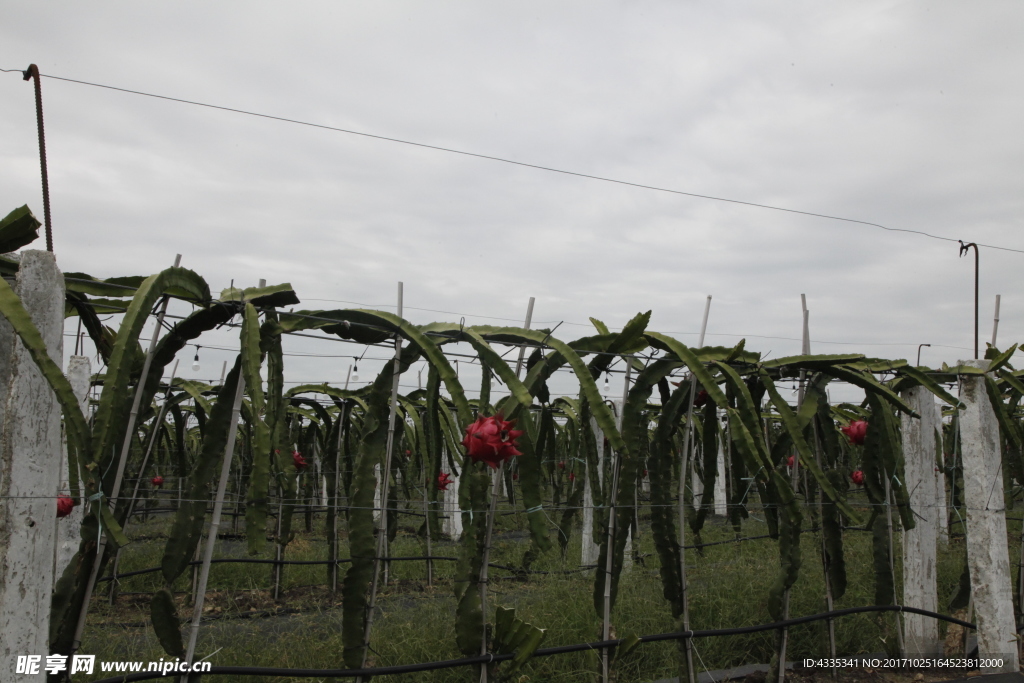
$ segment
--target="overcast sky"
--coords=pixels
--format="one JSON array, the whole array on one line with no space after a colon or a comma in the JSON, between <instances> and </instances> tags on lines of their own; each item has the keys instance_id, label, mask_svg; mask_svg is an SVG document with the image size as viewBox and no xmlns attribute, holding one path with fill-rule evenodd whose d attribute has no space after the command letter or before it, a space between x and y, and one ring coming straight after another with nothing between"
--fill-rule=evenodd
<instances>
[{"instance_id":1,"label":"overcast sky","mask_svg":"<svg viewBox=\"0 0 1024 683\"><path fill-rule=\"evenodd\" d=\"M236 108L648 185L844 217L1024 250L1024 4L1017 2L407 2L33 3L8 0L0 12L0 69L24 69L32 62L48 74ZM801 292L808 297L813 352L855 352L914 361L918 343L929 343L921 362L933 366L973 355L973 262L958 258L958 244L860 225L636 188L43 78L55 248L61 268L102 277L157 272L179 254L217 290L230 284L292 282L307 308L394 304L396 281L405 282L406 317L416 322L521 323L529 296L536 296L535 327L563 323L555 335L568 340L591 333L589 315L617 328L639 311L653 310L652 327L695 345L705 298L713 294L707 343L733 344L745 335L748 347L776 356L799 352ZM10 72L0 75L0 211L27 204L43 218L32 86ZM1024 254L981 249L981 337L991 339L994 295L1003 294L998 346L1024 340L1020 278ZM350 360L289 358L289 381L343 381ZM364 349L346 344L289 339L289 352L353 355ZM202 377L216 376L229 351L202 349ZM237 349L234 333L220 332L208 343ZM362 379L380 364L363 363Z\"/></svg>"}]
</instances>

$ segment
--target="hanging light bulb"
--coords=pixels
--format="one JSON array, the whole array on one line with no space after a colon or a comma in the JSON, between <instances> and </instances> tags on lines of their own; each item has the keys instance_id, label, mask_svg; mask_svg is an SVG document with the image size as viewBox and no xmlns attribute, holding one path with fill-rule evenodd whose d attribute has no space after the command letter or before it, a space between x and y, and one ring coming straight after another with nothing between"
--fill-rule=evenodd
<instances>
[{"instance_id":1,"label":"hanging light bulb","mask_svg":"<svg viewBox=\"0 0 1024 683\"><path fill-rule=\"evenodd\" d=\"M201 367L199 361L199 350L200 346L196 344L196 352L192 366L192 370L198 372Z\"/></svg>"},{"instance_id":2,"label":"hanging light bulb","mask_svg":"<svg viewBox=\"0 0 1024 683\"><path fill-rule=\"evenodd\" d=\"M606 395L610 391L609 374L611 374L606 372L605 379L603 386L603 391Z\"/></svg>"},{"instance_id":3,"label":"hanging light bulb","mask_svg":"<svg viewBox=\"0 0 1024 683\"><path fill-rule=\"evenodd\" d=\"M353 368L352 377L352 381L357 382L359 381L359 375L358 364L356 363Z\"/></svg>"}]
</instances>

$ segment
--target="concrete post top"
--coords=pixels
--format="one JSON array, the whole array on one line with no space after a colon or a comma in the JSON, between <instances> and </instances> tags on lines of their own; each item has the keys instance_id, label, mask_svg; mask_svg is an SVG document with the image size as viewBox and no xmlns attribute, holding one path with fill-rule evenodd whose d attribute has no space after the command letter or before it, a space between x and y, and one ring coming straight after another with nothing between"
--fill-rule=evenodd
<instances>
[{"instance_id":1,"label":"concrete post top","mask_svg":"<svg viewBox=\"0 0 1024 683\"><path fill-rule=\"evenodd\" d=\"M959 360L958 365L969 367L972 367L987 371L991 364L991 360L987 359L971 359L969 360Z\"/></svg>"},{"instance_id":2,"label":"concrete post top","mask_svg":"<svg viewBox=\"0 0 1024 683\"><path fill-rule=\"evenodd\" d=\"M25 267L30 267L40 263L46 264L56 268L56 259L54 253L43 250L25 250L21 252L20 263ZM63 287L63 280L60 281L61 287Z\"/></svg>"}]
</instances>

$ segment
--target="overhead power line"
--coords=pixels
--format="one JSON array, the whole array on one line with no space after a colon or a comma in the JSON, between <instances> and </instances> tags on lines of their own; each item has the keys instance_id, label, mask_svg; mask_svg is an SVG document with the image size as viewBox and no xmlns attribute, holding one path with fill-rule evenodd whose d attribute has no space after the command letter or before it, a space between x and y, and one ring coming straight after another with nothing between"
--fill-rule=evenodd
<instances>
[{"instance_id":1,"label":"overhead power line","mask_svg":"<svg viewBox=\"0 0 1024 683\"><path fill-rule=\"evenodd\" d=\"M745 206L873 227L887 231L921 235L933 239L956 243L960 240L913 229L889 227L876 222L777 206L662 187L563 169L490 155L333 126L230 107L74 79L48 74L39 74L47 78L179 103L251 116L406 145L571 176L654 191ZM1016 253L1024 253L1023 249L1016 249L977 242L978 246ZM21 69L0 69L0 71L23 73Z\"/></svg>"}]
</instances>

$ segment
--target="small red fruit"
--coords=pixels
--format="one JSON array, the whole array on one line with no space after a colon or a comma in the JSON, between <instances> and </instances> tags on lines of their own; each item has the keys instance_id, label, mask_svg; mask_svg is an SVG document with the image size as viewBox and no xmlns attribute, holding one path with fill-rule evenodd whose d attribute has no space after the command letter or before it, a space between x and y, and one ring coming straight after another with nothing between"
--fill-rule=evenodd
<instances>
[{"instance_id":1,"label":"small red fruit","mask_svg":"<svg viewBox=\"0 0 1024 683\"><path fill-rule=\"evenodd\" d=\"M152 486L156 488L161 488L164 481L162 476L157 475L157 476L152 477L151 482Z\"/></svg>"},{"instance_id":2,"label":"small red fruit","mask_svg":"<svg viewBox=\"0 0 1024 683\"><path fill-rule=\"evenodd\" d=\"M570 472L568 476L568 480L571 482L575 481L576 476L575 475L573 472Z\"/></svg>"},{"instance_id":3,"label":"small red fruit","mask_svg":"<svg viewBox=\"0 0 1024 683\"><path fill-rule=\"evenodd\" d=\"M515 421L504 421L501 414L489 417L479 416L475 422L466 428L466 434L461 444L467 449L467 453L473 462L483 461L490 467L495 469L502 463L510 458L522 454L517 449L516 439L524 433L520 430L514 430Z\"/></svg>"},{"instance_id":4,"label":"small red fruit","mask_svg":"<svg viewBox=\"0 0 1024 683\"><path fill-rule=\"evenodd\" d=\"M794 456L789 456L787 460L787 466L791 468L794 466L795 460Z\"/></svg>"},{"instance_id":5,"label":"small red fruit","mask_svg":"<svg viewBox=\"0 0 1024 683\"><path fill-rule=\"evenodd\" d=\"M563 470L565 469L566 463L563 461L562 461L557 464L558 469Z\"/></svg>"},{"instance_id":6,"label":"small red fruit","mask_svg":"<svg viewBox=\"0 0 1024 683\"><path fill-rule=\"evenodd\" d=\"M57 518L62 518L69 515L76 504L75 500L68 496L63 494L60 494L57 499Z\"/></svg>"},{"instance_id":7,"label":"small red fruit","mask_svg":"<svg viewBox=\"0 0 1024 683\"><path fill-rule=\"evenodd\" d=\"M437 489L440 491L447 491L450 484L454 483L451 479L449 473L442 472L438 474L437 481Z\"/></svg>"},{"instance_id":8,"label":"small red fruit","mask_svg":"<svg viewBox=\"0 0 1024 683\"><path fill-rule=\"evenodd\" d=\"M302 454L298 451L293 451L292 457L294 466L296 470L300 472L304 470L309 464L304 458Z\"/></svg>"},{"instance_id":9,"label":"small red fruit","mask_svg":"<svg viewBox=\"0 0 1024 683\"><path fill-rule=\"evenodd\" d=\"M861 420L855 420L846 427L840 429L847 437L850 443L854 445L860 445L864 443L868 426L868 422Z\"/></svg>"},{"instance_id":10,"label":"small red fruit","mask_svg":"<svg viewBox=\"0 0 1024 683\"><path fill-rule=\"evenodd\" d=\"M851 473L851 479L853 483L859 486L863 484L864 480L864 474L862 470L856 470Z\"/></svg>"}]
</instances>

